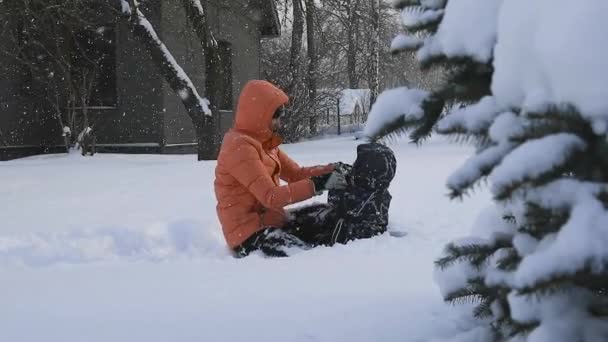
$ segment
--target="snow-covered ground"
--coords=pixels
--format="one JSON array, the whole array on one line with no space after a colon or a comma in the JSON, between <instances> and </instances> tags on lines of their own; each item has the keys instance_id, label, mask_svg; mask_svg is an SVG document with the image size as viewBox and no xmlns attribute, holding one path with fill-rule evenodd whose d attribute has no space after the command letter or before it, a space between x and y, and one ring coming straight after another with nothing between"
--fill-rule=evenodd
<instances>
[{"instance_id":1,"label":"snow-covered ground","mask_svg":"<svg viewBox=\"0 0 608 342\"><path fill-rule=\"evenodd\" d=\"M50 155L0 163L0 341L130 341L422 341L451 336L471 323L462 316L465 310L444 305L433 281L433 262L447 241L467 234L478 211L488 202L488 194L481 190L463 202L449 202L444 184L449 174L472 150L435 139L418 148L401 141L391 144L398 158L398 174L392 185L391 229L408 232L405 237L383 236L332 248L318 248L281 259L268 259L255 255L237 261L226 251L215 214L215 198L212 189L214 162L196 162L192 156L97 155L91 159L74 155ZM353 162L357 141L344 137L285 146L285 150L303 165L338 161Z\"/></svg>"}]
</instances>

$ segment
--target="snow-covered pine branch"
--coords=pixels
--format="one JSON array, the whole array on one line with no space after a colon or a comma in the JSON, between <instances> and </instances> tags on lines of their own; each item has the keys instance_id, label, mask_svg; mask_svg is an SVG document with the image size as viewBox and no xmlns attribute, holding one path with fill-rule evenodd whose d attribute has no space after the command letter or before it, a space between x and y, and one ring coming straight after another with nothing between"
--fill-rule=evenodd
<instances>
[{"instance_id":1,"label":"snow-covered pine branch","mask_svg":"<svg viewBox=\"0 0 608 342\"><path fill-rule=\"evenodd\" d=\"M479 181L490 174L490 173L513 148L513 144L507 143L502 143L487 148L468 159L460 168L450 175L447 181L447 186L450 191L450 198L456 198L461 197L471 187Z\"/></svg>"},{"instance_id":2,"label":"snow-covered pine branch","mask_svg":"<svg viewBox=\"0 0 608 342\"><path fill-rule=\"evenodd\" d=\"M421 6L413 6L404 8L401 13L401 21L404 27L409 30L414 30L425 27L425 26L437 23L440 20L444 13L443 9L426 9Z\"/></svg>"},{"instance_id":3,"label":"snow-covered pine branch","mask_svg":"<svg viewBox=\"0 0 608 342\"><path fill-rule=\"evenodd\" d=\"M487 131L492 124L494 118L500 114L501 110L496 103L495 97L488 96L483 98L475 104L457 109L452 111L437 123L437 131L442 134L450 134L467 132L468 133L479 134Z\"/></svg>"},{"instance_id":4,"label":"snow-covered pine branch","mask_svg":"<svg viewBox=\"0 0 608 342\"><path fill-rule=\"evenodd\" d=\"M493 48L496 41L497 29L496 23L502 0L458 0L447 2L442 20L436 33L427 39L417 54L418 60L423 61L442 55L449 57L467 57L482 63L488 62L492 57Z\"/></svg>"},{"instance_id":5,"label":"snow-covered pine branch","mask_svg":"<svg viewBox=\"0 0 608 342\"><path fill-rule=\"evenodd\" d=\"M608 224L608 51L605 42L607 1L589 0L584 3L561 0L450 0L437 2L435 9L445 9L437 31L424 37L422 44L398 38L406 48L418 45L417 57L421 62L429 64L440 62L448 66L446 87L429 95L449 102L464 103L464 107L445 114L436 129L443 134L473 137L478 144L475 155L447 179L452 196L459 196L481 179L487 176L500 209L493 221L481 220L486 232L479 231L477 222L468 244L450 244L440 259L436 279L447 301L472 301L477 304L472 313L477 317L486 319L485 340L499 341L515 338L519 341L599 341L608 339L608 298L605 293L608 282L608 235L605 228ZM394 112L386 111L381 125L375 118L372 132L396 132ZM430 8L428 1L394 1L396 7L414 13L421 13L420 8ZM500 248L490 248L487 233L504 234L504 226L500 221L508 223L507 243ZM401 122L401 129L414 129L417 122L430 115L425 111L419 119ZM413 16L407 19L412 25L422 22Z\"/></svg>"},{"instance_id":6,"label":"snow-covered pine branch","mask_svg":"<svg viewBox=\"0 0 608 342\"><path fill-rule=\"evenodd\" d=\"M538 139L528 141L518 147L505 157L501 163L492 172L489 177L492 183L491 189L496 198L504 199L511 195L511 191L525 183L538 181L542 178L557 172L559 174L561 170L566 171L569 164L577 154L584 151L586 144L582 139L575 135L567 133L561 133L559 134L551 135Z\"/></svg>"},{"instance_id":7,"label":"snow-covered pine branch","mask_svg":"<svg viewBox=\"0 0 608 342\"><path fill-rule=\"evenodd\" d=\"M380 133L385 127L388 122L394 125L397 123L411 123L419 121L424 115L423 104L429 97L430 93L426 91L415 89L410 89L406 87L402 87L385 91L379 95L370 112L368 118L364 132L364 136L373 137L381 135L385 135L388 133Z\"/></svg>"},{"instance_id":8,"label":"snow-covered pine branch","mask_svg":"<svg viewBox=\"0 0 608 342\"><path fill-rule=\"evenodd\" d=\"M395 132L414 131L413 136L428 136L440 118L444 108L436 108L447 104L479 100L478 95L486 95L490 93L489 88L492 70L490 62L491 54L496 37L496 29L488 34L482 29L470 28L475 25L463 25L458 16L461 15L468 20L488 26L497 18L499 0L482 1L478 0L454 1L398 1L393 4L402 9L404 24L414 25L407 34L400 34L393 40L392 47L394 52L417 49L417 55L425 67L430 67L438 62L451 63L456 67L450 68L444 84L428 97L434 100L431 106L422 106L425 111L424 119L417 122L401 121L403 125L401 129L397 128L394 118L388 113L385 122L387 129L370 129L368 133L383 134L391 134ZM439 21L437 32L427 32L425 25ZM500 111L489 114L498 115ZM377 126L378 118L373 124Z\"/></svg>"},{"instance_id":9,"label":"snow-covered pine branch","mask_svg":"<svg viewBox=\"0 0 608 342\"><path fill-rule=\"evenodd\" d=\"M390 49L392 53L397 53L405 51L412 50L419 48L423 44L423 40L419 38L410 35L404 34L400 34L395 37L391 43Z\"/></svg>"},{"instance_id":10,"label":"snow-covered pine branch","mask_svg":"<svg viewBox=\"0 0 608 342\"><path fill-rule=\"evenodd\" d=\"M408 6L412 6L420 4L422 6L426 8L433 9L437 9L445 7L446 0L392 0L392 5L394 8L401 9Z\"/></svg>"}]
</instances>

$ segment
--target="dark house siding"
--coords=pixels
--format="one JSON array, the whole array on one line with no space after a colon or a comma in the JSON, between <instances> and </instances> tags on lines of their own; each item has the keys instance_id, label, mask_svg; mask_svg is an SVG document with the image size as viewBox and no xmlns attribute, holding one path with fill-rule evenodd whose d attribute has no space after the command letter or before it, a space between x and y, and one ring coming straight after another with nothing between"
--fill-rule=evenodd
<instances>
[{"instance_id":1,"label":"dark house siding","mask_svg":"<svg viewBox=\"0 0 608 342\"><path fill-rule=\"evenodd\" d=\"M5 160L17 157L43 153L50 150L54 146L53 135L60 131L60 126L51 118L41 120L49 115L43 114L40 104L40 99L34 96L37 90L27 85L25 69L14 60L7 56L10 54L0 54L0 160ZM9 44L10 40L0 36L0 43L5 42L0 48L6 51L13 51L16 47ZM10 23L9 18L3 17L0 12L0 20Z\"/></svg>"},{"instance_id":2,"label":"dark house siding","mask_svg":"<svg viewBox=\"0 0 608 342\"><path fill-rule=\"evenodd\" d=\"M232 61L231 60L232 69L232 84L233 106L232 111L226 110L221 112L221 119L219 124L220 134L228 130L232 125L234 118L234 111L237 105L238 96L247 81L252 79L256 79L260 77L260 43L261 35L258 23L254 22L247 11L247 7L231 6L223 6L217 9L217 18L222 18L216 22L218 34L218 39L231 43Z\"/></svg>"},{"instance_id":3,"label":"dark house siding","mask_svg":"<svg viewBox=\"0 0 608 342\"><path fill-rule=\"evenodd\" d=\"M184 68L202 97L204 94L204 70L205 66L202 46L195 33L189 29L185 11L182 6L180 1L163 2L161 23L162 28L161 37L174 56L177 62ZM187 114L180 99L163 80L163 91L162 95L164 115L164 142L168 145L193 143L196 139L194 129L190 118Z\"/></svg>"},{"instance_id":4,"label":"dark house siding","mask_svg":"<svg viewBox=\"0 0 608 342\"><path fill-rule=\"evenodd\" d=\"M162 136L162 80L141 43L135 40L125 23L119 22L117 26L116 35L116 73L117 103L115 108L95 110L92 115L92 120L99 144L160 143ZM148 19L155 27L159 26L161 9L159 1L146 2L148 7L146 11Z\"/></svg>"}]
</instances>

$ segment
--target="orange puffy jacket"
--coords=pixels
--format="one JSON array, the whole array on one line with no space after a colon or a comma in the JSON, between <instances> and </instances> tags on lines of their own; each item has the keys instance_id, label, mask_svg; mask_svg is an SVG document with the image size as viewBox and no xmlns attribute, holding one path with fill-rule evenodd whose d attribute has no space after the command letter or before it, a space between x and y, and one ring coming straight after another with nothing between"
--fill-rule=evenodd
<instances>
[{"instance_id":1,"label":"orange puffy jacket","mask_svg":"<svg viewBox=\"0 0 608 342\"><path fill-rule=\"evenodd\" d=\"M255 233L265 227L282 227L287 219L283 207L295 203L311 198L314 194L314 186L309 177L325 174L333 170L332 165L302 168L278 148L282 140L271 132L272 116L277 109L288 102L287 95L269 82L254 80L246 84L239 98L234 127L225 134L220 151L215 172L215 192L217 200L217 212L227 244L234 249ZM287 185L280 185L280 179L287 181Z\"/></svg>"}]
</instances>

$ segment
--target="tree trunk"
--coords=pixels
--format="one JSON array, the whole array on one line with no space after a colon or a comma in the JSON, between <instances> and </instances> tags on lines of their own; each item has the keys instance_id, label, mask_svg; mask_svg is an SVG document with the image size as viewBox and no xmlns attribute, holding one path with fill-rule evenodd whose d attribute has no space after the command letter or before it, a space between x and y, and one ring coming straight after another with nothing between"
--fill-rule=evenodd
<instances>
[{"instance_id":1,"label":"tree trunk","mask_svg":"<svg viewBox=\"0 0 608 342\"><path fill-rule=\"evenodd\" d=\"M358 89L358 79L356 71L357 41L358 21L359 0L355 0L350 3L348 17L348 26L347 33L348 37L347 58L347 69L349 88L354 89Z\"/></svg>"},{"instance_id":2,"label":"tree trunk","mask_svg":"<svg viewBox=\"0 0 608 342\"><path fill-rule=\"evenodd\" d=\"M220 141L219 123L221 119L218 104L222 95L219 93L221 90L218 85L222 77L220 66L222 62L218 47L218 43L213 34L208 17L208 8L207 0L181 0L187 15L188 19L194 28L197 35L201 43L205 60L205 93L210 102L209 106L214 120L213 133L213 145L216 151L214 154L216 156ZM199 161L200 159L202 145L200 141L209 140L209 136L201 135L206 132L205 127L197 127L197 134L199 141Z\"/></svg>"},{"instance_id":3,"label":"tree trunk","mask_svg":"<svg viewBox=\"0 0 608 342\"><path fill-rule=\"evenodd\" d=\"M307 39L308 58L307 83L309 102L313 106L311 109L311 130L316 131L316 120L317 116L316 109L316 103L317 87L316 83L317 71L317 54L315 40L315 35L314 20L316 12L316 8L313 0L305 0L306 8L306 17Z\"/></svg>"},{"instance_id":4,"label":"tree trunk","mask_svg":"<svg viewBox=\"0 0 608 342\"><path fill-rule=\"evenodd\" d=\"M292 0L293 8L293 17L292 38L289 63L289 70L291 78L290 84L286 88L288 94L292 93L294 88L297 83L298 75L299 74L300 60L301 49L303 36L304 24L303 12L301 0Z\"/></svg>"},{"instance_id":5,"label":"tree trunk","mask_svg":"<svg viewBox=\"0 0 608 342\"><path fill-rule=\"evenodd\" d=\"M370 16L372 19L372 38L370 42L371 44L371 59L370 88L371 92L370 97L370 107L374 104L377 98L379 90L380 66L380 5L379 0L371 0L371 11Z\"/></svg>"},{"instance_id":6,"label":"tree trunk","mask_svg":"<svg viewBox=\"0 0 608 342\"><path fill-rule=\"evenodd\" d=\"M192 82L185 72L177 63L175 59L159 38L150 23L139 9L135 0L120 0L122 12L128 20L128 22L135 36L143 43L156 66L175 93L179 95L185 108L187 113L190 117L196 130L198 141L198 160L212 160L216 158L216 149L213 143L209 143L209 138L214 136L213 116L208 106L208 101L200 97Z\"/></svg>"}]
</instances>

